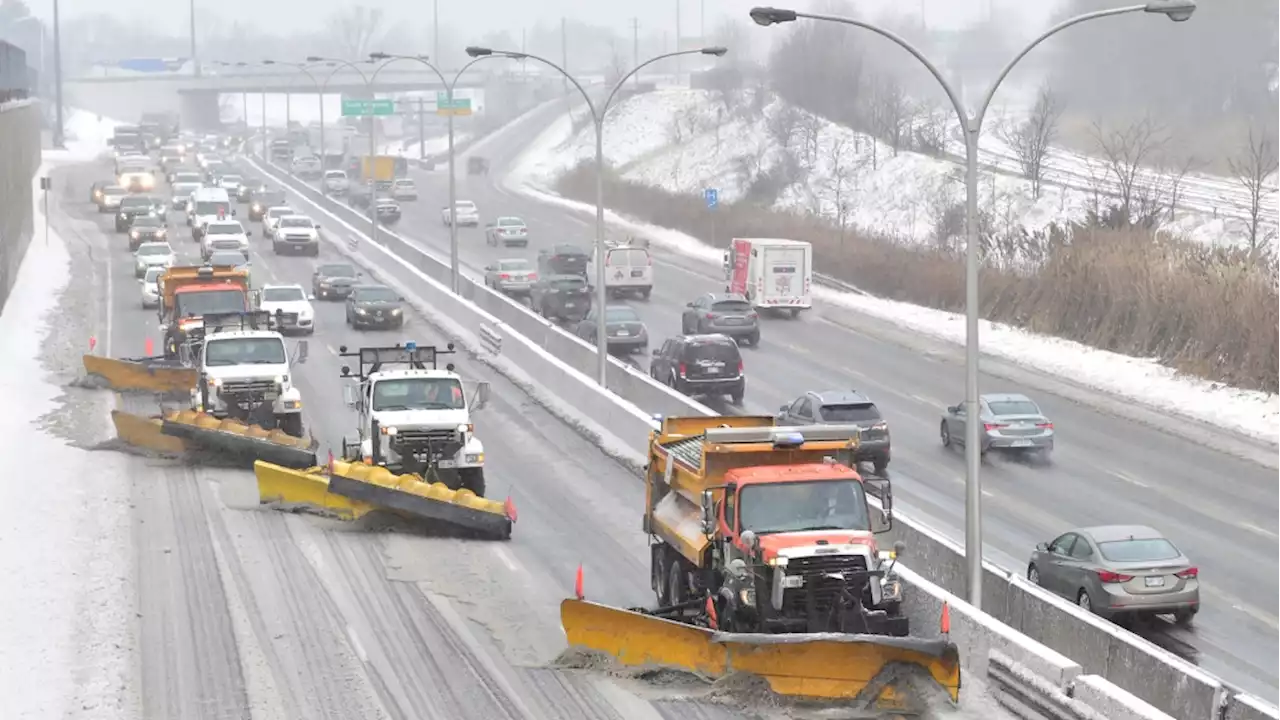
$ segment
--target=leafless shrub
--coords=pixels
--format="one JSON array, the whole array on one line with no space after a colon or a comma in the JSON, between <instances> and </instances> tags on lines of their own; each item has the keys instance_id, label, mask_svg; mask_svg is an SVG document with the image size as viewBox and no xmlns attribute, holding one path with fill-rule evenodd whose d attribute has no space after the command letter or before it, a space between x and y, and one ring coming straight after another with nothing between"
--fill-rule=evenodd
<instances>
[{"instance_id":1,"label":"leafless shrub","mask_svg":"<svg viewBox=\"0 0 1280 720\"><path fill-rule=\"evenodd\" d=\"M1123 224L1133 224L1147 216L1139 210L1149 211L1150 207L1140 208L1141 201L1150 199L1150 193L1143 194L1141 184L1144 164L1155 161L1170 139L1166 129L1151 117L1147 116L1122 128L1104 128L1100 122L1095 121L1091 126L1091 133L1110 178L1115 184L1115 189L1119 199L1118 218Z\"/></svg>"},{"instance_id":2,"label":"leafless shrub","mask_svg":"<svg viewBox=\"0 0 1280 720\"><path fill-rule=\"evenodd\" d=\"M1039 88L1036 102L1027 118L1019 123L999 129L1000 137L1010 148L1016 157L1022 176L1031 183L1033 198L1039 199L1046 156L1055 139L1063 108L1061 103L1048 85Z\"/></svg>"},{"instance_id":3,"label":"leafless shrub","mask_svg":"<svg viewBox=\"0 0 1280 720\"><path fill-rule=\"evenodd\" d=\"M1174 220L1182 199L1183 182L1187 174L1200 166L1202 162L1194 155L1188 155L1180 160L1166 164L1160 173L1168 178L1169 193L1168 212L1168 220Z\"/></svg>"},{"instance_id":4,"label":"leafless shrub","mask_svg":"<svg viewBox=\"0 0 1280 720\"><path fill-rule=\"evenodd\" d=\"M1139 357L1156 357L1168 365L1212 380L1275 392L1280 371L1280 341L1275 334L1257 330L1280 325L1280 300L1277 296L1274 260L1256 263L1244 252L1218 249L1160 236L1139 228L1114 229L1074 226L1009 241L1031 243L1044 249L1041 261L1008 269L990 260L983 265L981 302L983 317ZM715 237L770 236L810 241L814 245L815 263L827 273L884 297L957 312L964 307L963 258L949 249L846 228L842 246L837 224L815 216L774 212L739 202L717 208ZM610 178L606 184L606 203L616 210L702 238L714 237L702 197L675 194ZM594 176L584 167L563 176L558 188L566 197L589 201L594 199ZM1007 256L1013 249L997 249Z\"/></svg>"},{"instance_id":5,"label":"leafless shrub","mask_svg":"<svg viewBox=\"0 0 1280 720\"><path fill-rule=\"evenodd\" d=\"M872 79L867 109L872 132L892 148L895 158L901 150L910 149L910 129L913 110L900 82L896 76L890 73L881 73Z\"/></svg>"},{"instance_id":6,"label":"leafless shrub","mask_svg":"<svg viewBox=\"0 0 1280 720\"><path fill-rule=\"evenodd\" d=\"M813 166L817 161L819 153L819 147L822 131L826 124L823 119L810 113L803 113L798 123L798 128L802 152L808 165Z\"/></svg>"},{"instance_id":7,"label":"leafless shrub","mask_svg":"<svg viewBox=\"0 0 1280 720\"><path fill-rule=\"evenodd\" d=\"M1229 159L1229 167L1236 180L1249 194L1248 216L1249 248L1251 253L1255 253L1272 239L1270 235L1264 236L1260 235L1260 226L1262 219L1262 198L1268 193L1267 182L1277 171L1277 166L1280 162L1274 137L1274 131L1259 131L1251 127L1244 147L1236 157Z\"/></svg>"},{"instance_id":8,"label":"leafless shrub","mask_svg":"<svg viewBox=\"0 0 1280 720\"><path fill-rule=\"evenodd\" d=\"M797 131L804 117L804 113L790 105L784 103L778 105L773 112L768 114L767 121L767 130L770 136L781 149L789 150L797 138Z\"/></svg>"},{"instance_id":9,"label":"leafless shrub","mask_svg":"<svg viewBox=\"0 0 1280 720\"><path fill-rule=\"evenodd\" d=\"M945 155L947 143L947 132L950 116L950 112L934 103L923 102L918 105L915 114L915 122L912 129L915 149L923 153L936 157L941 157Z\"/></svg>"},{"instance_id":10,"label":"leafless shrub","mask_svg":"<svg viewBox=\"0 0 1280 720\"><path fill-rule=\"evenodd\" d=\"M383 9L361 5L347 7L335 13L328 22L329 41L340 58L361 60L367 57L387 34L388 26Z\"/></svg>"}]
</instances>

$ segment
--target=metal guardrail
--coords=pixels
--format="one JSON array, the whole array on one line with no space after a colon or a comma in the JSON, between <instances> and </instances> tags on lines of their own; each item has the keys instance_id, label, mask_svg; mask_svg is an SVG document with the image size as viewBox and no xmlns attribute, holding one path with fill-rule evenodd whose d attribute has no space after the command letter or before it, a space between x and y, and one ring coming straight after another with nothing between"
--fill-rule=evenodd
<instances>
[{"instance_id":1,"label":"metal guardrail","mask_svg":"<svg viewBox=\"0 0 1280 720\"><path fill-rule=\"evenodd\" d=\"M501 355L502 345L502 335L495 329L485 325L481 325L479 331L479 335L484 348L496 356Z\"/></svg>"},{"instance_id":2,"label":"metal guardrail","mask_svg":"<svg viewBox=\"0 0 1280 720\"><path fill-rule=\"evenodd\" d=\"M1069 695L997 650L991 650L989 654L987 675L993 697L999 705L1023 720L1106 720L1106 718L1087 706L1073 699Z\"/></svg>"}]
</instances>

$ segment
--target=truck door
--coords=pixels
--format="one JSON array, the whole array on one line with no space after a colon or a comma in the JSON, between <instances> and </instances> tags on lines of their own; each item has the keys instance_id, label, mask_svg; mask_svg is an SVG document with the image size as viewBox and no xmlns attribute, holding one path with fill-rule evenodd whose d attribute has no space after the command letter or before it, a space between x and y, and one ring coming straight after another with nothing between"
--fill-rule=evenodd
<instances>
[{"instance_id":1,"label":"truck door","mask_svg":"<svg viewBox=\"0 0 1280 720\"><path fill-rule=\"evenodd\" d=\"M763 261L760 266L763 295L762 299L766 305L791 305L793 301L804 297L804 279L807 275L806 253L802 246L776 246L762 248Z\"/></svg>"},{"instance_id":2,"label":"truck door","mask_svg":"<svg viewBox=\"0 0 1280 720\"><path fill-rule=\"evenodd\" d=\"M750 296L750 269L752 262L753 245L749 240L734 239L730 261L732 265L730 273L728 293Z\"/></svg>"}]
</instances>

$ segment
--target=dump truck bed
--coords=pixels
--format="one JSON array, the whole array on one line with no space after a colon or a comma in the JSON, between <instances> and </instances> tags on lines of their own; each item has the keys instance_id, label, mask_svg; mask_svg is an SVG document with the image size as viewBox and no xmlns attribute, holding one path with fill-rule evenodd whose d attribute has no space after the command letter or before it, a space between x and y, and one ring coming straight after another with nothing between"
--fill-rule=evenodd
<instances>
[{"instance_id":1,"label":"dump truck bed","mask_svg":"<svg viewBox=\"0 0 1280 720\"><path fill-rule=\"evenodd\" d=\"M701 496L704 490L712 490L719 501L721 488L734 469L775 465L797 465L820 463L827 457L851 466L860 428L852 425L818 425L802 427L779 427L772 416L668 417L660 429L651 434L646 485L646 506L643 524L644 530L671 546L696 567L703 567L709 542L701 530Z\"/></svg>"}]
</instances>

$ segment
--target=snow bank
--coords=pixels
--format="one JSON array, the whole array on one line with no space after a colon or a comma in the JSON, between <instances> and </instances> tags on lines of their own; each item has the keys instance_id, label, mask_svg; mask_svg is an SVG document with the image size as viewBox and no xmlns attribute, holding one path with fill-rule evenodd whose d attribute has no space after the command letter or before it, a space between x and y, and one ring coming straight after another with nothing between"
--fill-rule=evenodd
<instances>
[{"instance_id":1,"label":"snow bank","mask_svg":"<svg viewBox=\"0 0 1280 720\"><path fill-rule=\"evenodd\" d=\"M1032 333L1003 324L983 321L980 333L982 352L1036 370L1056 374L1088 387L1273 443L1280 437L1280 398L1263 392L1244 390L1181 375L1157 362L1096 349L1075 342ZM508 188L547 203L593 216L595 206L560 197L545 187L558 163L563 168L564 144L571 133L571 120L565 115L528 146L504 182ZM820 287L816 293L822 302L841 306L907 327L919 333L962 345L966 341L963 315ZM721 252L684 233L646 223L606 210L606 221L677 252L719 265ZM636 147L646 147L638 141Z\"/></svg>"},{"instance_id":2,"label":"snow bank","mask_svg":"<svg viewBox=\"0 0 1280 720\"><path fill-rule=\"evenodd\" d=\"M107 140L113 136L116 127L125 123L83 110L68 107L64 115L64 130L66 151L45 151L44 156L47 161L56 162L84 161L96 158L109 150Z\"/></svg>"},{"instance_id":3,"label":"snow bank","mask_svg":"<svg viewBox=\"0 0 1280 720\"><path fill-rule=\"evenodd\" d=\"M69 277L70 260L66 245L55 232L46 238L37 230L0 319L0 389L9 412L0 413L0 443L4 457L27 464L28 473L11 472L0 484L0 505L8 510L0 524L0 575L8 579L0 593L0 685L4 718L136 718L131 706L131 670L128 636L134 617L130 588L129 485L125 456L93 453L72 447L37 426L37 418L54 409L62 390L49 381L39 359L48 329L57 322L56 294L63 289L49 279ZM37 201L35 228L45 226ZM47 174L47 162L37 175Z\"/></svg>"}]
</instances>

